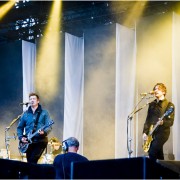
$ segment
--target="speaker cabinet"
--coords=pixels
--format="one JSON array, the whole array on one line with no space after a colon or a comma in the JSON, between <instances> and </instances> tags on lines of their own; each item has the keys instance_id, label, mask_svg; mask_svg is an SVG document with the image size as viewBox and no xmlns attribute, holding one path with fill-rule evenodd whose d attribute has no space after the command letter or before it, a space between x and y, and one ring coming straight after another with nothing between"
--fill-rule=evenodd
<instances>
[{"instance_id":1,"label":"speaker cabinet","mask_svg":"<svg viewBox=\"0 0 180 180\"><path fill-rule=\"evenodd\" d=\"M4 159L0 159L0 179L38 179L54 179L55 177L55 170L52 164L36 164L23 162L14 160Z\"/></svg>"}]
</instances>

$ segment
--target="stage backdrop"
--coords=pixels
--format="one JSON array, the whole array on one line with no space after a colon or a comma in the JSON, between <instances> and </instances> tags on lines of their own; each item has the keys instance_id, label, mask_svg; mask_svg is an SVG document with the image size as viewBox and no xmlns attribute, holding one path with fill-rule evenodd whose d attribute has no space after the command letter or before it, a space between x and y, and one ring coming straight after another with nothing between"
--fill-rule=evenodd
<instances>
[{"instance_id":1,"label":"stage backdrop","mask_svg":"<svg viewBox=\"0 0 180 180\"><path fill-rule=\"evenodd\" d=\"M175 104L175 119L173 127L171 129L171 134L169 140L165 143L164 149L165 159L174 159L179 160L180 156L179 155L179 129L179 101L180 101L178 93L179 91L179 52L179 29L180 23L179 15L170 13L171 14L166 14L156 15L148 17L143 18L137 25L136 31L137 37L137 79L138 95L141 92L148 92L152 90L154 85L159 82L164 83L167 87L167 99ZM137 156L144 154L141 147L142 145L142 130L146 116L147 112L147 107L142 111L138 113L138 119L137 124L138 130L137 137L138 147ZM153 98L147 99L142 100L144 104L153 100ZM139 95L139 99L141 98Z\"/></svg>"},{"instance_id":2,"label":"stage backdrop","mask_svg":"<svg viewBox=\"0 0 180 180\"><path fill-rule=\"evenodd\" d=\"M172 37L172 100L174 103L176 108L175 119L174 125L172 129L173 129L173 151L175 155L175 159L178 160L180 160L180 140L179 142L180 136L180 132L179 134L180 126L180 120L179 122L180 114L180 104L179 106L180 100L180 79L179 81L180 73L180 54L179 50L180 38L180 15L173 13L173 18Z\"/></svg>"},{"instance_id":3,"label":"stage backdrop","mask_svg":"<svg viewBox=\"0 0 180 180\"><path fill-rule=\"evenodd\" d=\"M84 61L85 65L84 70L84 154L91 159L100 159L124 157L128 157L127 146L127 117L133 107L135 84L135 70L134 47L134 31L122 26L118 24L116 24L109 26L105 26L92 29L86 30L84 35L85 41L85 57Z\"/></svg>"},{"instance_id":4,"label":"stage backdrop","mask_svg":"<svg viewBox=\"0 0 180 180\"><path fill-rule=\"evenodd\" d=\"M157 82L162 82L166 84L168 91L166 97L176 105L175 123L170 138L164 147L165 157L171 159L175 154L175 159L179 161L179 144L178 137L179 123L178 119L179 115L179 98L178 94L179 90L179 48L179 15L174 14L163 14L144 18L136 24L136 29L132 30L117 24L107 26L103 26L92 29L85 30L83 39L73 37L70 44L75 40L81 41L81 48L83 48L83 41L84 39L84 63L81 50L81 59L81 72L78 76L79 87L74 81L70 81L72 86L71 93L76 85L77 93L81 107L73 110L73 128L80 129L79 133L82 138L80 140L83 147L83 154L90 159L103 159L128 157L127 144L127 117L137 103L142 98L138 95L142 92L149 92ZM0 96L2 102L0 106L1 130L1 139L5 139L5 127L8 127L12 120L22 113L22 108L18 104L23 101L23 84L22 41L12 42L0 45L0 53L2 72L0 76L1 87ZM34 88L40 94L43 107L49 110L51 116L55 121L55 125L52 132L49 137L55 136L63 141L63 134L69 136L65 128L63 130L64 120L64 101L69 102L73 102L73 95L66 97L72 99L64 100L65 82L65 52L68 53L67 46L64 33L61 33L61 45L59 48L59 60L57 65L61 70L53 77L44 76L48 83L53 79L59 77L57 82L56 93L52 100L48 95L47 83L41 82L37 73L35 79L37 83L30 87ZM144 109L138 112L132 121L132 143L133 157L146 155L142 150L142 132L143 126L147 113L147 105ZM12 154L17 153L18 141L13 139L10 142L10 149ZM16 131L17 121L8 132L12 136ZM69 73L79 71L77 66L73 65ZM153 98L143 99L142 105L153 100ZM76 117L80 117L81 123L76 123ZM1 141L1 148L5 148L5 142ZM44 58L44 65L48 66L48 61ZM40 67L36 59L36 70ZM40 45L37 41L37 55ZM73 56L67 64L74 60ZM75 44L72 50L77 48ZM84 64L84 75L83 72L83 62Z\"/></svg>"},{"instance_id":5,"label":"stage backdrop","mask_svg":"<svg viewBox=\"0 0 180 180\"><path fill-rule=\"evenodd\" d=\"M37 49L36 63L35 82L35 91L40 95L41 101L41 105L48 110L50 114L52 119L55 123L52 127L54 127L49 136L49 139L53 137L59 138L58 139L61 143L63 139L64 112L64 85L65 79L64 81L65 75L64 77L65 69L65 34L61 32L59 36L60 40L60 45L58 48L58 56L57 60L53 59L53 57L52 53L50 49L53 48L54 44L53 43L49 44L49 48L45 49L45 51L49 52L47 54L48 57L40 60L39 58L40 54L41 43L43 43L42 38L39 39L36 41ZM58 67L58 72L54 73L55 72L52 67ZM56 87L52 86L51 87L52 82L56 82ZM50 93L54 91L54 94ZM47 38L48 37L43 37L43 38ZM47 44L46 47L48 47Z\"/></svg>"},{"instance_id":6,"label":"stage backdrop","mask_svg":"<svg viewBox=\"0 0 180 180\"><path fill-rule=\"evenodd\" d=\"M19 155L18 148L18 141L12 138L16 133L17 121L11 126L9 130L5 133L5 127L9 127L13 120L15 120L23 111L22 106L18 105L23 101L23 84L22 63L22 41L16 41L14 42L1 44L0 47L0 68L1 66L0 82L1 86L0 91L0 97L1 101L0 106L0 139L1 139L0 143L1 155L5 155L6 152L1 149L6 149L6 144L9 144L9 149L11 154L15 154ZM6 143L5 142L5 134L7 139Z\"/></svg>"}]
</instances>

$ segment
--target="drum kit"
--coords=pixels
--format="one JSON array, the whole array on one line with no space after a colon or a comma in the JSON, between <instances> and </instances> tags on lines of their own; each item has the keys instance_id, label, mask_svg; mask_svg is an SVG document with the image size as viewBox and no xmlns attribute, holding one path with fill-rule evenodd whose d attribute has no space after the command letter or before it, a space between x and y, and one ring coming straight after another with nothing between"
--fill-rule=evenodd
<instances>
[{"instance_id":1,"label":"drum kit","mask_svg":"<svg viewBox=\"0 0 180 180\"><path fill-rule=\"evenodd\" d=\"M38 164L53 164L54 159L57 155L62 153L62 145L59 140L55 137L54 137L50 139L48 143L48 147L46 149L45 153L43 153L43 154L40 159L39 158ZM49 154L48 152L49 150Z\"/></svg>"}]
</instances>

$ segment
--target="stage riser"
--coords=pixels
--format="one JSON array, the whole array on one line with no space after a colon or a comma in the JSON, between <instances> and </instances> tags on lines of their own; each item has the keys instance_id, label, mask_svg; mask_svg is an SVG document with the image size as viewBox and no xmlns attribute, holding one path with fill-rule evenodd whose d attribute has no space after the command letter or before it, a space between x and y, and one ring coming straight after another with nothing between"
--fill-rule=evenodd
<instances>
[{"instance_id":1,"label":"stage riser","mask_svg":"<svg viewBox=\"0 0 180 180\"><path fill-rule=\"evenodd\" d=\"M55 177L55 173L54 168L52 165L48 164L33 164L19 161L4 159L0 159L0 179L22 179L26 177L27 178L28 176L28 179L54 179Z\"/></svg>"},{"instance_id":2,"label":"stage riser","mask_svg":"<svg viewBox=\"0 0 180 180\"><path fill-rule=\"evenodd\" d=\"M71 172L71 179L179 179L179 173L175 172L170 169L163 166L158 163L152 162L148 158L140 157L138 158L112 159L113 160L100 160L85 162L78 162L72 163ZM32 179L55 179L55 170L52 164L32 164L24 162L12 160L4 159L0 159L0 179L21 179L25 178Z\"/></svg>"},{"instance_id":3,"label":"stage riser","mask_svg":"<svg viewBox=\"0 0 180 180\"><path fill-rule=\"evenodd\" d=\"M84 162L76 162L72 164L72 168L71 177L73 179L163 179L177 179L179 178L179 174L169 169L164 167L157 163L150 161L150 159L142 157L138 158L119 159L111 160L103 160Z\"/></svg>"}]
</instances>

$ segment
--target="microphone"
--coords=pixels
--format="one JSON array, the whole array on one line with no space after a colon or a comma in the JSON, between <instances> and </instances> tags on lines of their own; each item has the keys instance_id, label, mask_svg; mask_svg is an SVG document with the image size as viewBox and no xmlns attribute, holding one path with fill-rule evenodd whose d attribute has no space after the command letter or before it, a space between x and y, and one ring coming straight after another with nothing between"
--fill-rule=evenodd
<instances>
[{"instance_id":1,"label":"microphone","mask_svg":"<svg viewBox=\"0 0 180 180\"><path fill-rule=\"evenodd\" d=\"M140 93L141 96L145 96L149 94L151 95L155 94L155 91L149 91L151 92Z\"/></svg>"},{"instance_id":2,"label":"microphone","mask_svg":"<svg viewBox=\"0 0 180 180\"><path fill-rule=\"evenodd\" d=\"M26 105L26 107L29 103L30 105L30 102L26 102L18 104L21 105Z\"/></svg>"}]
</instances>

